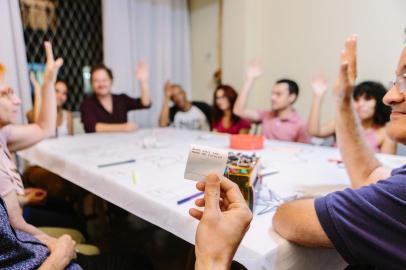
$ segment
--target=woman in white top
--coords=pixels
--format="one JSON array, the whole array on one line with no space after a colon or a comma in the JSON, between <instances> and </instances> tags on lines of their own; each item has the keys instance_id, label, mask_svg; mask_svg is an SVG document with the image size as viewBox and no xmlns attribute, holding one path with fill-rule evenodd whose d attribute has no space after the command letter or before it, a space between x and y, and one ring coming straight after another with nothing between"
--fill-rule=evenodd
<instances>
[{"instance_id":1,"label":"woman in white top","mask_svg":"<svg viewBox=\"0 0 406 270\"><path fill-rule=\"evenodd\" d=\"M73 187L61 177L39 166L30 166L25 171L23 175L24 183L29 186L32 186L46 190L48 199L54 201L70 201L68 200L74 192L72 191ZM56 125L55 136L60 136L73 135L73 120L71 112L63 109L63 106L67 99L68 88L66 83L61 80L57 80L55 84L55 94L57 109ZM34 87L34 108L26 114L29 123L35 123L40 115L42 95L41 94L41 86L35 78L34 74L30 73L30 79Z\"/></svg>"},{"instance_id":2,"label":"woman in white top","mask_svg":"<svg viewBox=\"0 0 406 270\"><path fill-rule=\"evenodd\" d=\"M60 136L73 135L73 118L71 112L64 109L63 110L63 106L67 99L68 87L66 82L62 80L57 80L55 84L57 111L56 136ZM35 122L39 115L41 106L40 102L41 100L41 86L35 78L34 74L32 72L30 75L30 79L34 87L34 108L27 113L27 118L29 123Z\"/></svg>"}]
</instances>

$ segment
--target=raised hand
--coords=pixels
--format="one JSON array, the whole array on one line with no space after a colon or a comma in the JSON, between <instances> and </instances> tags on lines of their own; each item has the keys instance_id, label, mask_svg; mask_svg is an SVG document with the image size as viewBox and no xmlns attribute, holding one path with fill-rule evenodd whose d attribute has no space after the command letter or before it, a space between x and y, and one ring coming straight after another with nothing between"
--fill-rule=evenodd
<instances>
[{"instance_id":1,"label":"raised hand","mask_svg":"<svg viewBox=\"0 0 406 270\"><path fill-rule=\"evenodd\" d=\"M136 79L143 82L148 81L149 76L149 72L147 63L145 61L141 60L137 65L136 70Z\"/></svg>"},{"instance_id":2,"label":"raised hand","mask_svg":"<svg viewBox=\"0 0 406 270\"><path fill-rule=\"evenodd\" d=\"M50 85L54 86L58 72L60 68L63 64L63 59L59 58L55 60L54 57L51 43L47 40L44 44L46 56L45 74L44 77L44 85L50 86Z\"/></svg>"},{"instance_id":3,"label":"raised hand","mask_svg":"<svg viewBox=\"0 0 406 270\"><path fill-rule=\"evenodd\" d=\"M357 74L357 70L356 66L357 62L356 55L357 37L354 35L352 35L351 38L347 39L345 45L345 49L342 51L340 61L340 70L336 82L334 89L334 93L339 100L347 99L351 98L354 87Z\"/></svg>"},{"instance_id":4,"label":"raised hand","mask_svg":"<svg viewBox=\"0 0 406 270\"><path fill-rule=\"evenodd\" d=\"M311 82L311 86L314 94L318 97L322 97L325 93L327 90L328 86L326 78L321 74L317 74L312 78Z\"/></svg>"},{"instance_id":5,"label":"raised hand","mask_svg":"<svg viewBox=\"0 0 406 270\"><path fill-rule=\"evenodd\" d=\"M226 269L229 265L243 237L248 229L252 218L252 214L247 205L237 185L228 179L224 178L220 179L217 175L213 174L206 177L206 182L197 182L197 188L205 192L204 199L195 200L198 207L204 207L204 212L194 208L189 210L189 214L200 221L196 233L196 269Z\"/></svg>"},{"instance_id":6,"label":"raised hand","mask_svg":"<svg viewBox=\"0 0 406 270\"><path fill-rule=\"evenodd\" d=\"M263 70L258 61L254 60L251 60L249 64L246 71L246 78L251 80L255 79L263 74Z\"/></svg>"},{"instance_id":7,"label":"raised hand","mask_svg":"<svg viewBox=\"0 0 406 270\"><path fill-rule=\"evenodd\" d=\"M34 72L30 72L30 80L33 86L35 91L41 88L41 86L37 80L36 80Z\"/></svg>"},{"instance_id":8,"label":"raised hand","mask_svg":"<svg viewBox=\"0 0 406 270\"><path fill-rule=\"evenodd\" d=\"M172 85L170 81L168 79L165 83L164 88L165 97L169 99L171 98L172 94L173 90L172 92L172 87L171 87Z\"/></svg>"}]
</instances>

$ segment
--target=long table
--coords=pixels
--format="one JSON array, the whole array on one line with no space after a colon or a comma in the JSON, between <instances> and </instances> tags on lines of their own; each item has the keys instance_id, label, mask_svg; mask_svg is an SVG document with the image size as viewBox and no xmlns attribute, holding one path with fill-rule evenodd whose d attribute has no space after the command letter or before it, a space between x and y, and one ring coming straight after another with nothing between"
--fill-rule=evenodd
<instances>
[{"instance_id":1,"label":"long table","mask_svg":"<svg viewBox=\"0 0 406 270\"><path fill-rule=\"evenodd\" d=\"M196 193L195 182L184 180L183 175L190 144L198 144L228 149L229 141L228 135L165 128L140 130L134 133L94 134L85 134L46 140L29 149L19 152L18 155L29 161L53 172L81 187L145 220L154 224L193 244L197 225L197 221L188 215L188 210L193 204L193 200L182 205L177 205L177 200L192 194ZM343 189L350 185L344 166L333 161L340 158L337 149L293 143L273 141L266 141L264 149L256 152L261 158L261 163L277 173L264 178L263 185L283 197L288 197L294 194L300 197L317 197L332 191ZM345 263L334 249L316 249L304 248L290 243L278 235L272 228L271 222L274 211L259 215L259 209L255 209L253 221L234 258L249 269L344 269ZM405 163L405 158L381 155L380 158L391 167L399 166ZM119 165L99 168L100 165L127 160L136 161Z\"/></svg>"}]
</instances>

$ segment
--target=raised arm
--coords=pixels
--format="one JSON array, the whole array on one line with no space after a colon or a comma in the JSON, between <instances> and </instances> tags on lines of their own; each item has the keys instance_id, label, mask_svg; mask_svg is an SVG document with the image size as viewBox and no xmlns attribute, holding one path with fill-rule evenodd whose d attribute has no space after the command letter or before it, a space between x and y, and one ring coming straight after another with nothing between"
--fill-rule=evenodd
<instances>
[{"instance_id":1,"label":"raised arm","mask_svg":"<svg viewBox=\"0 0 406 270\"><path fill-rule=\"evenodd\" d=\"M354 109L352 95L356 78L356 36L353 36L345 42L345 49L341 55L341 62L340 69L334 91L336 99L336 108L337 112L336 121L336 132L338 145L350 179L352 187L356 188L373 183L386 178L390 175L390 171L386 168L378 161L373 152L367 144L362 133L362 128Z\"/></svg>"},{"instance_id":2,"label":"raised arm","mask_svg":"<svg viewBox=\"0 0 406 270\"><path fill-rule=\"evenodd\" d=\"M140 61L137 66L136 69L136 79L139 80L140 84L141 94L141 101L142 105L146 107L150 105L151 101L150 97L149 80L148 82L149 76L149 72L147 63L143 61Z\"/></svg>"},{"instance_id":3,"label":"raised arm","mask_svg":"<svg viewBox=\"0 0 406 270\"><path fill-rule=\"evenodd\" d=\"M167 127L170 123L170 109L169 107L170 99L172 95L172 90L170 81L166 81L165 85L164 86L164 97L160 114L159 119L159 126L162 127Z\"/></svg>"},{"instance_id":4,"label":"raised arm","mask_svg":"<svg viewBox=\"0 0 406 270\"><path fill-rule=\"evenodd\" d=\"M56 120L57 108L54 88L57 74L59 69L63 65L63 60L59 57L56 61L53 54L51 42L45 42L46 61L44 81L42 88L41 108L37 120L34 124L26 125L16 125L12 126L8 142L8 146L11 151L17 151L30 146L42 140L43 139L54 135L56 128Z\"/></svg>"},{"instance_id":5,"label":"raised arm","mask_svg":"<svg viewBox=\"0 0 406 270\"><path fill-rule=\"evenodd\" d=\"M324 138L328 137L334 134L335 130L335 124L334 120L322 125L320 123L320 116L321 104L326 91L328 86L325 77L318 75L312 78L311 85L313 92L313 100L308 122L308 131L311 136L319 137Z\"/></svg>"},{"instance_id":6,"label":"raised arm","mask_svg":"<svg viewBox=\"0 0 406 270\"><path fill-rule=\"evenodd\" d=\"M32 114L30 118L29 120L28 118L29 123L36 123L38 120L41 108L42 90L41 86L37 80L36 81L35 75L32 71L30 74L30 80L34 88L34 100Z\"/></svg>"},{"instance_id":7,"label":"raised arm","mask_svg":"<svg viewBox=\"0 0 406 270\"><path fill-rule=\"evenodd\" d=\"M234 106L233 112L237 115L243 118L253 121L259 121L260 117L257 111L250 109L246 108L247 103L248 95L256 78L262 75L262 69L259 64L255 61L251 61L248 67L246 72L246 76L243 87L238 96Z\"/></svg>"}]
</instances>

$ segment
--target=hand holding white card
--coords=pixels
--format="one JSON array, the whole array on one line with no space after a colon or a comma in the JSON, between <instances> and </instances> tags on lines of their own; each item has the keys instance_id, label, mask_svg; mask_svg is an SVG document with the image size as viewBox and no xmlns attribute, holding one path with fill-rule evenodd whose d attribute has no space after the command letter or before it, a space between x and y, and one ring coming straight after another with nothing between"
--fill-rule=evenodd
<instances>
[{"instance_id":1,"label":"hand holding white card","mask_svg":"<svg viewBox=\"0 0 406 270\"><path fill-rule=\"evenodd\" d=\"M200 181L204 179L207 175L211 173L215 173L219 175L223 175L225 170L228 158L228 150L219 149L205 146L194 145L191 146L184 174L184 178L189 180Z\"/></svg>"}]
</instances>

